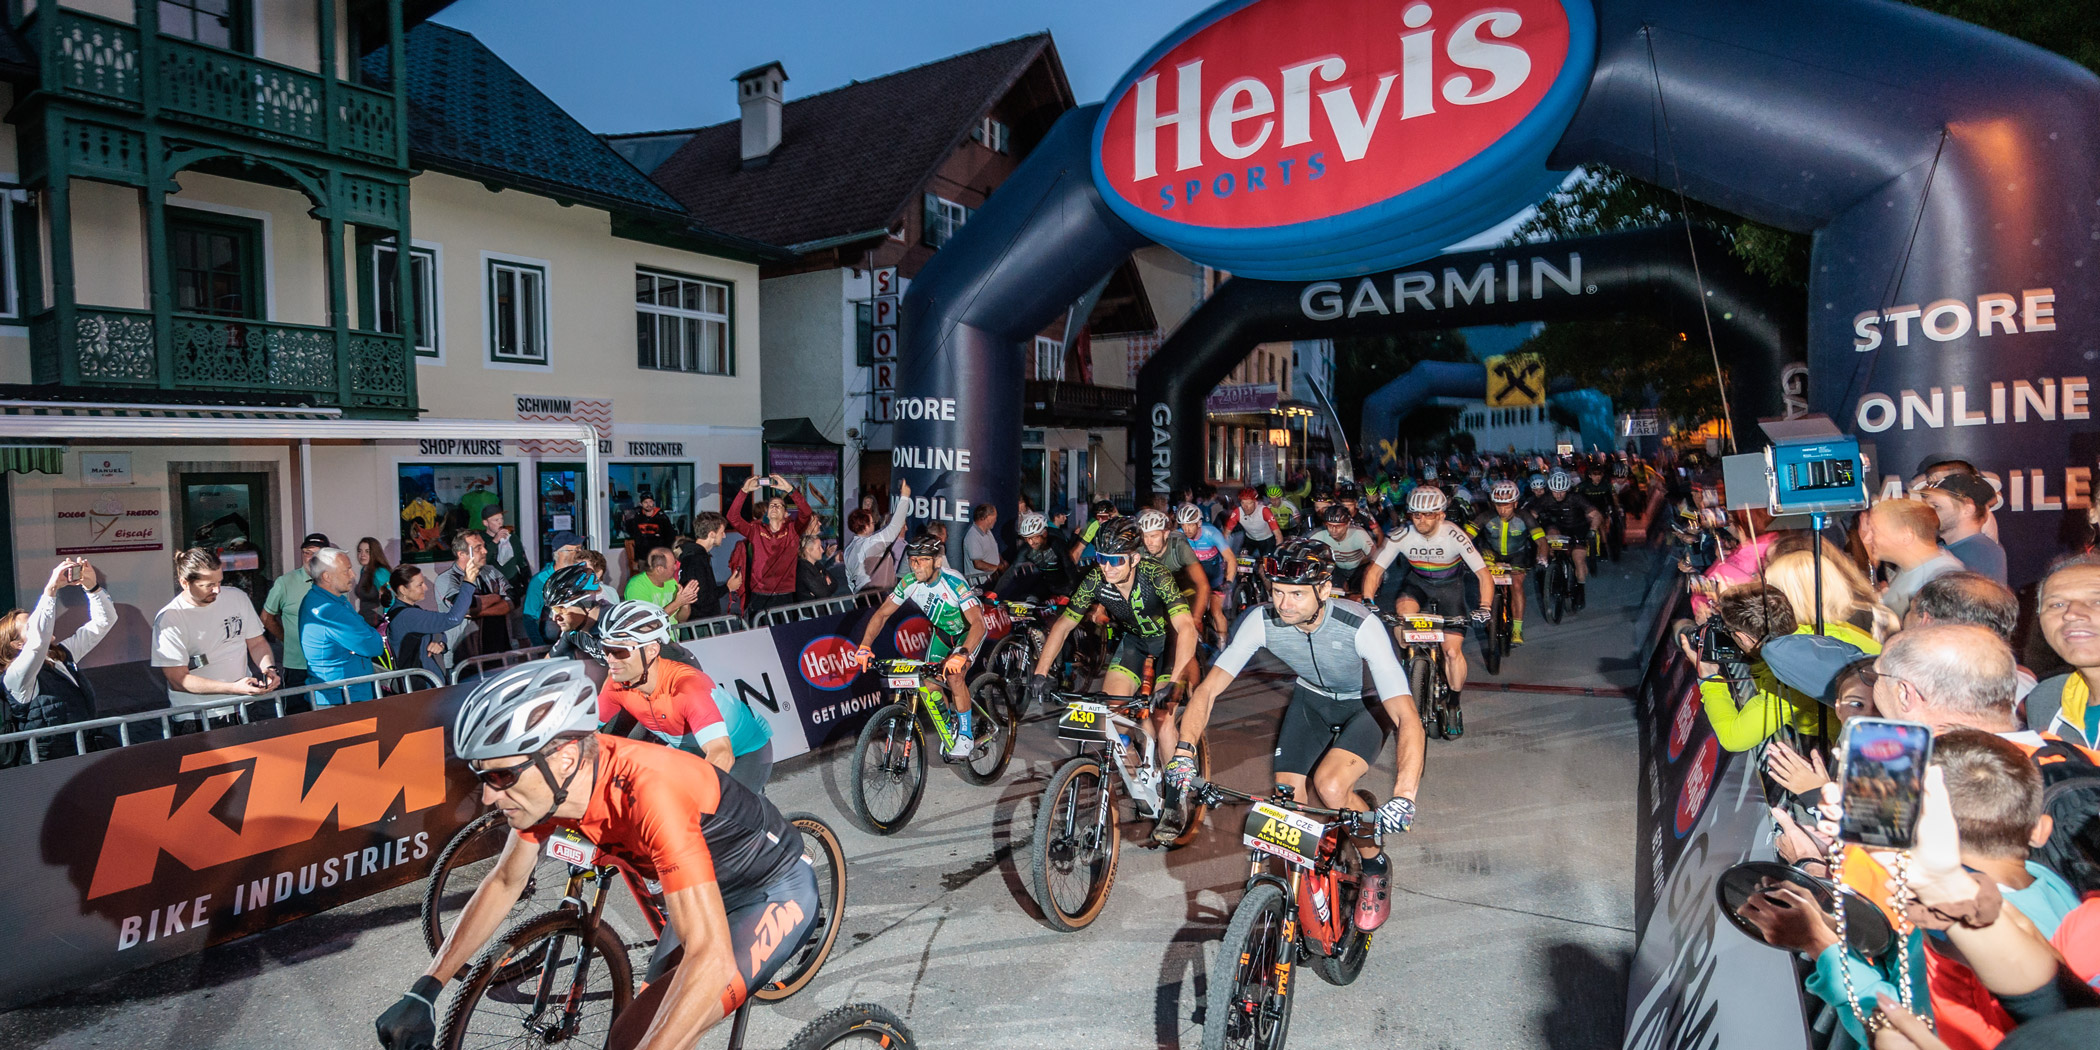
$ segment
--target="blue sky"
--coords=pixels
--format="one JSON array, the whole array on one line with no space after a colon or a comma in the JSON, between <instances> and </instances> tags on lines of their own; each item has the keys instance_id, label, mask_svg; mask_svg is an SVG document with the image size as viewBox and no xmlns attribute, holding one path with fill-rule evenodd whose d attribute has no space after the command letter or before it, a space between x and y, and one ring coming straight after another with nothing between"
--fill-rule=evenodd
<instances>
[{"instance_id":1,"label":"blue sky","mask_svg":"<svg viewBox=\"0 0 2100 1050\"><path fill-rule=\"evenodd\" d=\"M782 0L745 4L692 0L458 0L434 20L473 33L590 129L603 133L699 126L735 118L732 74L777 58L789 72L790 100L1044 29L1051 31L1079 102L1098 101L1150 44L1208 5L1207 0Z\"/></svg>"}]
</instances>

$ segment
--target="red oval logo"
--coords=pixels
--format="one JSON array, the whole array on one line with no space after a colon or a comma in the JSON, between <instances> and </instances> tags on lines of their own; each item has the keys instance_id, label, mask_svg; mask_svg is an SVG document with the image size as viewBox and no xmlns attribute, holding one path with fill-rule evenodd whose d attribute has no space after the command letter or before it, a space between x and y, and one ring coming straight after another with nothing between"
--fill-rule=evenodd
<instances>
[{"instance_id":1,"label":"red oval logo","mask_svg":"<svg viewBox=\"0 0 2100 1050\"><path fill-rule=\"evenodd\" d=\"M1696 824L1712 792L1715 771L1718 759L1718 738L1709 735L1703 741L1685 775L1674 821L1674 832L1677 837L1685 837Z\"/></svg>"},{"instance_id":2,"label":"red oval logo","mask_svg":"<svg viewBox=\"0 0 2100 1050\"><path fill-rule=\"evenodd\" d=\"M927 653L931 634L930 622L924 616L914 616L897 625L893 635L893 643L900 656L913 659L921 658Z\"/></svg>"},{"instance_id":3,"label":"red oval logo","mask_svg":"<svg viewBox=\"0 0 2100 1050\"><path fill-rule=\"evenodd\" d=\"M797 661L797 667L805 681L817 689L838 690L848 687L861 672L854 656L857 646L851 641L837 634L817 638L806 645Z\"/></svg>"},{"instance_id":4,"label":"red oval logo","mask_svg":"<svg viewBox=\"0 0 2100 1050\"><path fill-rule=\"evenodd\" d=\"M1867 759L1880 762L1889 762L1904 755L1904 743L1900 738L1888 737L1865 740L1859 747L1860 754Z\"/></svg>"},{"instance_id":5,"label":"red oval logo","mask_svg":"<svg viewBox=\"0 0 2100 1050\"><path fill-rule=\"evenodd\" d=\"M1136 209L1182 224L1223 230L1283 226L1344 214L1387 201L1445 176L1507 136L1537 108L1569 59L1571 24L1561 0L1448 0L1395 4L1387 0L1263 0L1235 10L1180 41L1127 81L1105 119L1100 148L1101 168L1112 192Z\"/></svg>"},{"instance_id":6,"label":"red oval logo","mask_svg":"<svg viewBox=\"0 0 2100 1050\"><path fill-rule=\"evenodd\" d=\"M1698 685L1696 681L1686 687L1674 715L1667 752L1669 761L1675 762L1682 753L1703 709L1703 704L1700 698Z\"/></svg>"}]
</instances>

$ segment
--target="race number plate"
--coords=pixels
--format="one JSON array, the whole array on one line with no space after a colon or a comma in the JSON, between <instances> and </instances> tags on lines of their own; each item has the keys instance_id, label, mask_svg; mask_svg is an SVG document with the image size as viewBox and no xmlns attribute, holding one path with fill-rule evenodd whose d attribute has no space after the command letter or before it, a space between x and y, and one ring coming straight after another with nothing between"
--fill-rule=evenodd
<instances>
[{"instance_id":1,"label":"race number plate","mask_svg":"<svg viewBox=\"0 0 2100 1050\"><path fill-rule=\"evenodd\" d=\"M1258 803L1249 811L1243 834L1243 841L1247 846L1303 867L1312 867L1324 829L1318 821L1267 803Z\"/></svg>"},{"instance_id":2,"label":"race number plate","mask_svg":"<svg viewBox=\"0 0 2100 1050\"><path fill-rule=\"evenodd\" d=\"M1110 737L1112 723L1109 708L1104 705L1082 702L1069 704L1058 723L1057 734L1060 739L1080 741L1107 741Z\"/></svg>"},{"instance_id":3,"label":"race number plate","mask_svg":"<svg viewBox=\"0 0 2100 1050\"><path fill-rule=\"evenodd\" d=\"M593 866L598 848L574 829L562 829L549 836L545 843L545 852L551 858L579 867L585 868Z\"/></svg>"},{"instance_id":4,"label":"race number plate","mask_svg":"<svg viewBox=\"0 0 2100 1050\"><path fill-rule=\"evenodd\" d=\"M893 675L886 676L887 687L891 689L910 690L918 689L921 684L921 677L915 674L905 675Z\"/></svg>"},{"instance_id":5,"label":"race number plate","mask_svg":"<svg viewBox=\"0 0 2100 1050\"><path fill-rule=\"evenodd\" d=\"M1508 585L1512 583L1512 576L1508 571L1502 570L1490 569L1491 583L1497 586Z\"/></svg>"},{"instance_id":6,"label":"race number plate","mask_svg":"<svg viewBox=\"0 0 2100 1050\"><path fill-rule=\"evenodd\" d=\"M1440 643L1443 639L1443 635L1430 620L1418 617L1411 617L1406 620L1407 629L1402 632L1402 638L1404 643Z\"/></svg>"},{"instance_id":7,"label":"race number plate","mask_svg":"<svg viewBox=\"0 0 2100 1050\"><path fill-rule=\"evenodd\" d=\"M1556 550L1567 549L1570 545L1570 540L1564 537L1555 536L1546 538L1549 547Z\"/></svg>"}]
</instances>

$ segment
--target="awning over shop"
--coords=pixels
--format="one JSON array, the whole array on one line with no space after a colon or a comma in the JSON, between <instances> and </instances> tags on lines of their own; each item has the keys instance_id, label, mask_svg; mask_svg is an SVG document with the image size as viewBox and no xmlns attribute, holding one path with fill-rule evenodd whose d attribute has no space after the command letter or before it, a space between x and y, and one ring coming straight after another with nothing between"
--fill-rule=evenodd
<instances>
[{"instance_id":1,"label":"awning over shop","mask_svg":"<svg viewBox=\"0 0 2100 1050\"><path fill-rule=\"evenodd\" d=\"M55 446L0 446L0 472L39 473L57 475L63 472L63 448Z\"/></svg>"}]
</instances>

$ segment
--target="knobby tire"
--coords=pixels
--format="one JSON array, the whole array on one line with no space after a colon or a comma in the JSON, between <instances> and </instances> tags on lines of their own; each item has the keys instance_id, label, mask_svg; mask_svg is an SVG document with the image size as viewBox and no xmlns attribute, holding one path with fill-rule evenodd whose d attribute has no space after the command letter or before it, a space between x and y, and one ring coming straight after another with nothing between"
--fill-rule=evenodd
<instances>
[{"instance_id":1,"label":"knobby tire","mask_svg":"<svg viewBox=\"0 0 2100 1050\"><path fill-rule=\"evenodd\" d=\"M1062 932L1074 932L1091 924L1105 907L1119 864L1121 828L1117 815L1115 780L1095 757L1083 754L1065 762L1050 779L1037 812L1030 855L1030 873L1034 891L1047 926ZM1086 834L1088 825L1105 811L1106 848L1094 850L1093 872L1081 899L1069 911L1053 890L1051 881L1058 868L1077 869L1071 862L1077 851L1074 840ZM1103 807L1099 796L1105 791L1108 803ZM1085 790L1090 781L1093 791Z\"/></svg>"},{"instance_id":2,"label":"knobby tire","mask_svg":"<svg viewBox=\"0 0 2100 1050\"><path fill-rule=\"evenodd\" d=\"M976 747L970 758L953 764L958 776L973 785L984 786L996 783L1008 767L1015 747L1015 721L1010 717L1011 707L1008 697L1006 680L994 672L981 673L969 686L973 712L972 736ZM994 744L988 748L982 744L988 729L994 734Z\"/></svg>"},{"instance_id":3,"label":"knobby tire","mask_svg":"<svg viewBox=\"0 0 2100 1050\"><path fill-rule=\"evenodd\" d=\"M1283 941L1281 930L1286 910L1291 906L1283 889L1267 881L1253 885L1236 907L1214 960L1206 994L1202 1050L1281 1050L1287 1033L1296 966L1291 964L1292 977L1279 992L1275 987L1277 961L1294 963L1297 945ZM1252 1000L1252 1011L1242 1004L1242 1000Z\"/></svg>"},{"instance_id":4,"label":"knobby tire","mask_svg":"<svg viewBox=\"0 0 2100 1050\"><path fill-rule=\"evenodd\" d=\"M864 828L878 835L894 834L908 823L921 802L926 781L926 743L904 704L892 703L878 710L864 727L854 747L849 795L856 819ZM873 776L878 785L891 778L903 783L904 801L891 812L876 813L868 796L867 781ZM900 761L904 764L901 772L888 771L887 767ZM880 763L883 768L869 769L871 760ZM908 748L908 758L899 755Z\"/></svg>"},{"instance_id":5,"label":"knobby tire","mask_svg":"<svg viewBox=\"0 0 2100 1050\"><path fill-rule=\"evenodd\" d=\"M591 957L585 968L585 1019L571 1039L578 1046L603 1046L615 1018L633 1001L633 977L627 953L615 931L603 924L588 929L586 917L572 909L559 909L522 920L496 939L474 964L447 1007L438 1050L486 1050L493 1047L534 1047L556 1042L528 1034L524 1013L514 1008L515 1017L501 1017L505 1007L521 1007L543 986L548 990L548 1004L534 1019L559 1010L573 984L578 949L587 942ZM478 1009L486 1013L492 1031L470 1042L469 1024ZM610 1006L601 1012L592 1003Z\"/></svg>"},{"instance_id":6,"label":"knobby tire","mask_svg":"<svg viewBox=\"0 0 2100 1050\"><path fill-rule=\"evenodd\" d=\"M836 832L820 818L804 811L785 815L803 834L805 852L811 857L818 878L820 912L806 943L774 977L773 981L752 993L752 998L769 1003L786 999L806 987L827 959L843 927L843 915L846 904L848 879L845 853Z\"/></svg>"},{"instance_id":7,"label":"knobby tire","mask_svg":"<svg viewBox=\"0 0 2100 1050\"><path fill-rule=\"evenodd\" d=\"M835 1047L861 1046L878 1047L888 1050L912 1050L917 1046L908 1027L893 1013L879 1004L855 1003L838 1007L819 1017L797 1033L785 1050L824 1050Z\"/></svg>"}]
</instances>

